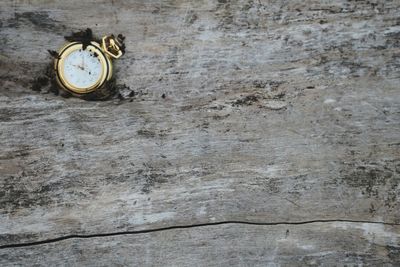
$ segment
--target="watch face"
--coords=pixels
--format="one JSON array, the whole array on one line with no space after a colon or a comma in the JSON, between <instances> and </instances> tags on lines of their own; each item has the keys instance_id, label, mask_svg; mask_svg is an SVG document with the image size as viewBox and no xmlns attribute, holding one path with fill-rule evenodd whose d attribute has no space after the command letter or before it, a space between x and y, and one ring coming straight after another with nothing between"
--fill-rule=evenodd
<instances>
[{"instance_id":1,"label":"watch face","mask_svg":"<svg viewBox=\"0 0 400 267\"><path fill-rule=\"evenodd\" d=\"M102 65L99 58L97 54L87 49L85 50L80 49L70 52L65 58L63 68L63 75L67 82L73 86L79 88L88 88L92 87L97 84L101 77L102 71Z\"/></svg>"},{"instance_id":2,"label":"watch face","mask_svg":"<svg viewBox=\"0 0 400 267\"><path fill-rule=\"evenodd\" d=\"M55 62L55 66L57 74L57 78L60 85L66 89L74 93L81 94L89 93L101 87L105 82L105 81L110 79L112 74L112 68L110 59L102 52L99 44L92 42L92 44L83 49L81 43L73 43L69 44L62 49L59 54L59 58Z\"/></svg>"}]
</instances>

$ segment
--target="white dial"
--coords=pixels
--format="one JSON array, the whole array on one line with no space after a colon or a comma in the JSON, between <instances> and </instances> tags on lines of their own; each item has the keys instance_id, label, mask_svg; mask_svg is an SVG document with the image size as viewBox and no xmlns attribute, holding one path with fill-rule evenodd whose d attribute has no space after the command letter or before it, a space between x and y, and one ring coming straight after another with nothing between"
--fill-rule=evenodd
<instances>
[{"instance_id":1,"label":"white dial","mask_svg":"<svg viewBox=\"0 0 400 267\"><path fill-rule=\"evenodd\" d=\"M79 49L74 51L67 55L64 61L63 72L65 78L68 83L75 87L80 88L89 88L95 85L100 79L102 75L102 65L98 56L98 55L88 49L83 50Z\"/></svg>"}]
</instances>

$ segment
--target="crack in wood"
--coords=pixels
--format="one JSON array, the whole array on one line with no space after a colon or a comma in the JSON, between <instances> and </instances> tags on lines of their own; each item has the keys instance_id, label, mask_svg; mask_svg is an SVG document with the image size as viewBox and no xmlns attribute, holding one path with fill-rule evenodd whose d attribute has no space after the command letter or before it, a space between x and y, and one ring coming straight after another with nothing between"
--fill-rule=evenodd
<instances>
[{"instance_id":1,"label":"crack in wood","mask_svg":"<svg viewBox=\"0 0 400 267\"><path fill-rule=\"evenodd\" d=\"M260 226L292 225L301 225L317 223L333 223L337 222L352 223L356 223L379 224L391 226L400 226L400 223L394 223L374 221L362 220L336 219L318 219L320 220L315 220L292 222L263 222L241 221L224 221L204 223L185 225L180 225L164 227L149 229L132 231L112 232L108 233L92 234L83 235L77 234L68 235L55 238L32 242L10 244L6 245L1 245L0 249L16 248L34 246L58 242L70 239L84 239L115 236L143 234L173 230L182 229L186 229L202 227L222 225L231 224L238 224Z\"/></svg>"}]
</instances>

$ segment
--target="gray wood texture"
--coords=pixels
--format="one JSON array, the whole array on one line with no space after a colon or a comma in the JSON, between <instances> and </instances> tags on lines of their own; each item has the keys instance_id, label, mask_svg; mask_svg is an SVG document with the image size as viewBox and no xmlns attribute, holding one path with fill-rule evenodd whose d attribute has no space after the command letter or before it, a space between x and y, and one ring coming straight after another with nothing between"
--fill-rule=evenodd
<instances>
[{"instance_id":1,"label":"gray wood texture","mask_svg":"<svg viewBox=\"0 0 400 267\"><path fill-rule=\"evenodd\" d=\"M335 266L339 265L396 266L400 265L400 123L400 1L290 1L214 0L188 1L172 0L102 1L6 0L0 2L0 266L113 266L117 265L158 266ZM124 33L128 52L116 63L118 83L135 92L134 96L102 102L89 102L74 98L64 98L45 91L31 91L32 82L44 73L51 60L46 49L56 50L64 43L63 36L86 27L92 28L95 34Z\"/></svg>"}]
</instances>

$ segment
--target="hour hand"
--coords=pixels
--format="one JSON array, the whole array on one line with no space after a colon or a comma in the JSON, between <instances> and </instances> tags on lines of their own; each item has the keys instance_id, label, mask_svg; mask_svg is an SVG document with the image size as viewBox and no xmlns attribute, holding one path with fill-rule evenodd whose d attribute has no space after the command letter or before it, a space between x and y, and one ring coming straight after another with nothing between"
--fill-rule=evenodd
<instances>
[{"instance_id":1,"label":"hour hand","mask_svg":"<svg viewBox=\"0 0 400 267\"><path fill-rule=\"evenodd\" d=\"M78 68L82 70L84 70L84 68L82 66L78 65L71 64L73 65L73 66Z\"/></svg>"}]
</instances>

